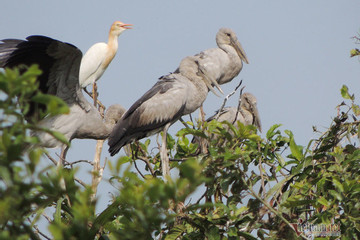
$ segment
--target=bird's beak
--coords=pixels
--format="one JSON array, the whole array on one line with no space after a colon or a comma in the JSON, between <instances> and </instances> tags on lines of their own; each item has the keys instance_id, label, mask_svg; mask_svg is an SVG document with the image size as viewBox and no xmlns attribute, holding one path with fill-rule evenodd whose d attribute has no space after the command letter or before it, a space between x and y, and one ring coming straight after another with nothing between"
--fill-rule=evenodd
<instances>
[{"instance_id":1,"label":"bird's beak","mask_svg":"<svg viewBox=\"0 0 360 240\"><path fill-rule=\"evenodd\" d=\"M132 27L130 27L134 25L131 24L124 24L120 27L122 27L126 29L132 29Z\"/></svg>"},{"instance_id":2,"label":"bird's beak","mask_svg":"<svg viewBox=\"0 0 360 240\"><path fill-rule=\"evenodd\" d=\"M237 39L231 39L231 43L232 45L235 49L239 56L245 63L249 64L249 62L247 58L246 54L242 47L240 43Z\"/></svg>"},{"instance_id":3,"label":"bird's beak","mask_svg":"<svg viewBox=\"0 0 360 240\"><path fill-rule=\"evenodd\" d=\"M214 86L219 90L221 94L224 94L223 90L220 87L216 80L208 77L207 74L205 74L202 68L196 60L197 65L198 63L198 68L199 72L204 80L204 81L206 85L209 89L211 91L217 96L220 97L213 87Z\"/></svg>"},{"instance_id":4,"label":"bird's beak","mask_svg":"<svg viewBox=\"0 0 360 240\"><path fill-rule=\"evenodd\" d=\"M212 85L213 82L216 87L221 93L222 94L224 94L222 90L216 81L215 82L215 83L207 78L206 75L203 75L203 77L205 81L204 81L206 85L209 89L211 91L217 96L220 97L220 96L215 90Z\"/></svg>"},{"instance_id":5,"label":"bird's beak","mask_svg":"<svg viewBox=\"0 0 360 240\"><path fill-rule=\"evenodd\" d=\"M254 123L253 124L258 128L260 132L262 132L261 123L261 121L259 115L258 110L256 105L253 105L252 108L252 112L254 117L253 120Z\"/></svg>"}]
</instances>

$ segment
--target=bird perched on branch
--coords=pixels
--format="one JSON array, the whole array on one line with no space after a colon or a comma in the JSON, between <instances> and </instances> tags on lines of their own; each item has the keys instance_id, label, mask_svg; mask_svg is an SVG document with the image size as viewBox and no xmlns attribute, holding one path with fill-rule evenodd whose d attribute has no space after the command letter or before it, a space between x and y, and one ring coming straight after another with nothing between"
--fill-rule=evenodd
<instances>
[{"instance_id":1,"label":"bird perched on branch","mask_svg":"<svg viewBox=\"0 0 360 240\"><path fill-rule=\"evenodd\" d=\"M232 124L236 124L238 121L245 125L252 125L256 126L261 133L262 129L261 126L261 122L257 107L257 101L256 97L252 94L248 92L241 94L240 108L234 107L226 107L220 110L220 113L216 112L213 116L209 117L206 121L210 121L214 119L220 122L226 121Z\"/></svg>"},{"instance_id":2,"label":"bird perched on branch","mask_svg":"<svg viewBox=\"0 0 360 240\"><path fill-rule=\"evenodd\" d=\"M219 122L227 122L234 125L238 127L238 122L239 122L246 126L251 125L257 127L260 132L262 131L260 118L257 107L257 102L256 97L252 94L248 92L241 94L239 109L238 107L227 107L220 109L213 115L205 121L209 122L215 119ZM196 143L200 146L196 152L197 155L201 152L206 153L207 149L208 142L204 139L199 138L194 136L191 143ZM224 129L229 130L229 125L223 125ZM215 134L209 137L215 140ZM229 133L232 135L232 132Z\"/></svg>"},{"instance_id":3,"label":"bird perched on branch","mask_svg":"<svg viewBox=\"0 0 360 240\"><path fill-rule=\"evenodd\" d=\"M108 43L100 42L93 45L88 50L84 55L81 60L79 82L80 80L80 87L85 88L89 85L94 84L103 74L115 56L117 52L118 48L118 37L127 29L131 29L132 24L126 24L119 21L115 21L112 25L109 32L108 39Z\"/></svg>"},{"instance_id":4,"label":"bird perched on branch","mask_svg":"<svg viewBox=\"0 0 360 240\"><path fill-rule=\"evenodd\" d=\"M105 115L105 123L98 110L85 99L79 84L79 72L82 55L81 51L73 45L66 43L44 36L28 36L26 40L12 39L5 39L0 41L0 67L3 68L7 67L11 68L26 65L38 64L43 73L38 77L39 85L39 89L42 93L54 95L62 99L68 106L70 110L69 114L45 117L44 119L37 119L39 127L44 127L62 133L69 142L74 138L89 139L106 139L110 133L117 120L120 119L125 109L119 105L110 106ZM47 147L62 147L63 149L61 156L65 158L67 147L48 133L36 131L32 133L39 137L42 146ZM38 110L43 107L31 102L30 109L26 117L27 121L32 121Z\"/></svg>"}]
</instances>

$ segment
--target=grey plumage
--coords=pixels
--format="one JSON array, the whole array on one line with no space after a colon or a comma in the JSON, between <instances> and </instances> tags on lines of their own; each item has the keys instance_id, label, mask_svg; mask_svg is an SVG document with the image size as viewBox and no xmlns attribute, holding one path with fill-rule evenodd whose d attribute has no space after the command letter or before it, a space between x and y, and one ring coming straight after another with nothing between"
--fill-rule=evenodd
<instances>
[{"instance_id":1,"label":"grey plumage","mask_svg":"<svg viewBox=\"0 0 360 240\"><path fill-rule=\"evenodd\" d=\"M205 50L194 56L183 59L182 63L176 71L190 78L194 76L200 76L205 78L207 84L210 84L218 88L221 93L222 91L219 86L220 85L229 82L239 74L243 66L242 62L249 63L246 54L237 38L236 34L230 28L221 28L216 35L216 42L219 48L213 48ZM216 94L214 90L210 87L208 88Z\"/></svg>"},{"instance_id":2,"label":"grey plumage","mask_svg":"<svg viewBox=\"0 0 360 240\"><path fill-rule=\"evenodd\" d=\"M217 121L221 122L226 121L232 124L236 124L238 120L245 125L252 125L256 126L261 133L261 122L257 107L257 102L256 97L252 94L247 92L242 94L241 99L240 110L236 107L226 107L221 110L220 114L216 113L212 116L207 119L208 122L214 119L218 116Z\"/></svg>"},{"instance_id":3,"label":"grey plumage","mask_svg":"<svg viewBox=\"0 0 360 240\"><path fill-rule=\"evenodd\" d=\"M104 122L98 110L86 100L79 85L79 71L82 54L80 50L73 45L56 40L43 36L28 36L26 40L10 39L1 40L0 45L0 67L17 67L23 65L27 65L38 64L43 73L38 78L40 91L47 94L51 94L60 98L66 102L70 109L70 113L41 119L37 126L48 128L61 133L70 141L75 138L104 139L110 134L112 128L115 124L114 119L119 119L125 110L119 105L110 106L107 112ZM43 132L34 132L31 134L39 136L42 146L47 147L58 147L63 145L50 135ZM36 116L36 112L42 107L34 103L30 103L32 107L26 117L27 121L32 121Z\"/></svg>"},{"instance_id":4,"label":"grey plumage","mask_svg":"<svg viewBox=\"0 0 360 240\"><path fill-rule=\"evenodd\" d=\"M221 28L217 34L216 39L219 48L206 50L197 55L184 58L174 73L161 77L155 85L130 107L123 117L118 123L109 137L109 151L112 156L116 154L123 146L133 141L149 136L167 128L182 116L191 113L200 107L205 100L209 90L214 91L213 86L217 87L221 92L219 85L230 81L239 74L242 67L242 60L248 63L245 53L237 39L235 34L229 29Z\"/></svg>"},{"instance_id":5,"label":"grey plumage","mask_svg":"<svg viewBox=\"0 0 360 240\"><path fill-rule=\"evenodd\" d=\"M205 101L208 91L206 84L202 81L198 81L186 78L180 74L173 73L159 78L158 82L138 100L134 103L119 121L110 135L108 141L110 154L113 156L125 145L135 140L141 139L159 132L169 123L172 124L182 116L191 113L201 106L201 104Z\"/></svg>"}]
</instances>

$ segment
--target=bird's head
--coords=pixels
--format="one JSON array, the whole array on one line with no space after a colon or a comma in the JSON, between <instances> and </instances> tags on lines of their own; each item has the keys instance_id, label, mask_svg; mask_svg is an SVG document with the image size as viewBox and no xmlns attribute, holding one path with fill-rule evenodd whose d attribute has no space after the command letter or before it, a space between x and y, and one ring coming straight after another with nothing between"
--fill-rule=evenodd
<instances>
[{"instance_id":1,"label":"bird's head","mask_svg":"<svg viewBox=\"0 0 360 240\"><path fill-rule=\"evenodd\" d=\"M229 45L233 47L234 48L241 59L243 61L248 64L249 62L248 60L245 52L237 38L236 34L230 29L228 28L221 28L218 32L216 36L216 41L218 45L218 46L225 45Z\"/></svg>"},{"instance_id":2,"label":"bird's head","mask_svg":"<svg viewBox=\"0 0 360 240\"><path fill-rule=\"evenodd\" d=\"M105 113L104 119L106 124L107 123L113 125L115 125L121 118L126 111L126 109L119 104L115 104L110 106L109 107Z\"/></svg>"},{"instance_id":3,"label":"bird's head","mask_svg":"<svg viewBox=\"0 0 360 240\"><path fill-rule=\"evenodd\" d=\"M110 30L110 34L111 33L117 36L118 36L124 31L127 29L132 29L131 25L132 26L134 25L130 24L126 24L120 21L115 21L112 25Z\"/></svg>"}]
</instances>

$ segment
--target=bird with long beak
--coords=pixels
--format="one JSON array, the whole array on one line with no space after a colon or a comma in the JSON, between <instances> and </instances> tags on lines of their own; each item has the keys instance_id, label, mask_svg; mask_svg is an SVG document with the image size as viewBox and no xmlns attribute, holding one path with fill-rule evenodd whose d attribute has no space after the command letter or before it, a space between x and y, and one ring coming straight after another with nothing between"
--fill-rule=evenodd
<instances>
[{"instance_id":1,"label":"bird with long beak","mask_svg":"<svg viewBox=\"0 0 360 240\"><path fill-rule=\"evenodd\" d=\"M219 86L230 81L238 75L242 69L243 65L242 62L249 63L245 52L237 38L236 34L230 28L221 28L216 35L216 42L219 48L213 48L205 50L194 56L184 58L180 64L179 68L176 71L189 78L199 76L203 78L208 87L214 94L218 95L213 88L214 85L222 94L223 92Z\"/></svg>"},{"instance_id":2,"label":"bird with long beak","mask_svg":"<svg viewBox=\"0 0 360 240\"><path fill-rule=\"evenodd\" d=\"M261 122L257 106L257 101L256 97L252 94L248 92L241 94L240 107L226 107L219 110L215 112L215 114L208 118L206 121L209 122L215 119L219 122L227 122L232 124L239 128L239 122L246 126L251 125L256 126L260 133L262 131ZM203 147L198 149L197 153L203 152L205 147L206 149L209 142L205 141L202 144L198 136L192 139L192 143L196 143ZM230 127L227 125L223 125L224 129L228 130L232 136L233 135L232 131L229 131ZM217 135L212 135L210 139L215 139Z\"/></svg>"},{"instance_id":3,"label":"bird with long beak","mask_svg":"<svg viewBox=\"0 0 360 240\"><path fill-rule=\"evenodd\" d=\"M235 124L239 121L245 125L253 125L257 127L260 132L262 131L260 118L257 106L257 101L256 97L252 94L248 92L241 94L240 108L234 107L227 107L222 109L220 113L216 113L212 116L207 119L208 122L216 118L220 122L226 121L230 123Z\"/></svg>"},{"instance_id":4,"label":"bird with long beak","mask_svg":"<svg viewBox=\"0 0 360 240\"><path fill-rule=\"evenodd\" d=\"M131 29L132 24L126 24L119 21L115 21L112 25L110 29L108 39L108 43L103 42L97 43L90 47L89 49L82 58L81 63L79 77L80 88L86 88L86 86L93 84L101 77L115 56L117 52L118 48L118 37L127 29Z\"/></svg>"}]
</instances>

